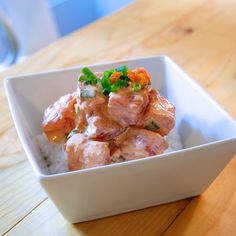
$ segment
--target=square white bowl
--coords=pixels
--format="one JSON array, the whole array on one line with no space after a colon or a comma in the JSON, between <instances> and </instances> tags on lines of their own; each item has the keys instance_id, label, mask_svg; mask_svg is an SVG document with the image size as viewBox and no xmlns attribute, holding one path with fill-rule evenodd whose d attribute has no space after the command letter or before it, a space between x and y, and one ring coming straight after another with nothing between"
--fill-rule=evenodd
<instances>
[{"instance_id":1,"label":"square white bowl","mask_svg":"<svg viewBox=\"0 0 236 236\"><path fill-rule=\"evenodd\" d=\"M37 177L43 187L60 211L71 223L80 222L130 211L177 200L201 194L210 184L222 170L236 152L236 125L234 120L225 112L180 68L166 56L149 57L124 60L89 66L94 71L101 71L117 67L125 64L132 68L141 66L146 68L152 77L152 87L156 88L176 106L177 114L176 127L179 131L184 148L183 150L142 159L106 166L52 175L48 175L40 168L39 161L41 154L34 137L41 132L41 123L45 108L64 94L75 91L78 75L82 66L36 74L26 75L5 79L4 84L11 112L20 140Z\"/></svg>"}]
</instances>

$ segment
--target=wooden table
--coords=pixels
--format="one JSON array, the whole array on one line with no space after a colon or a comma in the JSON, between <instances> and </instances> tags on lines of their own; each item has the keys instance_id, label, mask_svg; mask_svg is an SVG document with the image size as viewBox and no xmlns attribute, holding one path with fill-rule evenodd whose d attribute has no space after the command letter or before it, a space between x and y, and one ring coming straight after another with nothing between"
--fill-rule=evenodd
<instances>
[{"instance_id":1,"label":"wooden table","mask_svg":"<svg viewBox=\"0 0 236 236\"><path fill-rule=\"evenodd\" d=\"M181 66L213 97L235 118L236 112L236 0L158 0L140 0L122 10L62 39L50 46L40 51L22 63L14 66L0 75L1 82L0 107L0 234L7 235L163 235L236 235L236 159L235 157L204 194L199 197L193 198L121 215L74 225L66 222L36 181L33 173L20 144L13 124L4 93L2 82L5 77L25 73L43 71L54 68L59 68L82 64L99 62L137 56L159 54L167 54Z\"/></svg>"}]
</instances>

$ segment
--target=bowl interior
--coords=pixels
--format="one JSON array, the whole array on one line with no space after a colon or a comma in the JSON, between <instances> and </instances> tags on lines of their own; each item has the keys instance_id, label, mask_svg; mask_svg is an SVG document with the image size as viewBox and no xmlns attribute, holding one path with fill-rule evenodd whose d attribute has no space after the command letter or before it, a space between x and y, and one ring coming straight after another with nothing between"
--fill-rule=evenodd
<instances>
[{"instance_id":1,"label":"bowl interior","mask_svg":"<svg viewBox=\"0 0 236 236\"><path fill-rule=\"evenodd\" d=\"M144 58L89 66L94 71L101 71L117 67L125 64L132 68L140 67L145 67L151 75L152 79L152 87L158 89L160 93L167 97L176 107L177 120L176 121L176 128L179 132L184 148L191 147L236 137L236 126L234 120L227 115L220 107L189 78L176 64L166 57L151 57ZM17 130L25 150L35 160L30 160L34 167L35 162L37 171L41 171L37 162L40 158L40 152L35 140L35 136L41 133L41 126L44 110L61 96L67 93L73 92L76 88L77 78L81 67L75 68L22 76L8 79L5 82L6 89L10 106Z\"/></svg>"},{"instance_id":2,"label":"bowl interior","mask_svg":"<svg viewBox=\"0 0 236 236\"><path fill-rule=\"evenodd\" d=\"M168 59L168 63L165 63L164 75L162 77L164 85L161 89L164 95L174 103L176 107L177 122L176 126L178 129L185 148L227 139L234 138L236 137L236 124L234 120L209 96L184 72L175 64Z\"/></svg>"}]
</instances>

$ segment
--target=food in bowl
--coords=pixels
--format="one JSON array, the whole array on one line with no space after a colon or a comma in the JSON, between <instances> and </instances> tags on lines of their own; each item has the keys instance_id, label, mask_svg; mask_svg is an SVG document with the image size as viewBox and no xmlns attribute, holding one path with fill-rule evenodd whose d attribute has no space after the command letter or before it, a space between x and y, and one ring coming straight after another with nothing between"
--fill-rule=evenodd
<instances>
[{"instance_id":1,"label":"food in bowl","mask_svg":"<svg viewBox=\"0 0 236 236\"><path fill-rule=\"evenodd\" d=\"M151 78L146 69L140 67L133 70L124 65L115 69L94 73L87 67L83 68L79 77L77 89L74 93L65 95L48 107L45 111L42 124L43 134L37 137L39 145L49 168L51 173L55 173L70 170L70 171L83 169L142 158L148 157L160 154L174 147L179 150L182 146L177 133L172 132L176 143L172 146L171 135L168 140L168 135L175 125L175 106L164 97L159 94L157 90L150 87L151 83Z\"/></svg>"}]
</instances>

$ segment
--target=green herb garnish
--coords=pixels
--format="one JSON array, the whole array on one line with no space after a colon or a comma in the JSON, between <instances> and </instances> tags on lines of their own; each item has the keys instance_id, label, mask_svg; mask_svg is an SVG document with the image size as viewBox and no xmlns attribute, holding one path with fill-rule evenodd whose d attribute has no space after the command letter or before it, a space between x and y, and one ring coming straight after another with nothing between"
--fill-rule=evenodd
<instances>
[{"instance_id":1,"label":"green herb garnish","mask_svg":"<svg viewBox=\"0 0 236 236\"><path fill-rule=\"evenodd\" d=\"M115 70L107 70L109 71L104 71L103 76L104 77L105 77L109 79L112 74L114 71Z\"/></svg>"},{"instance_id":2,"label":"green herb garnish","mask_svg":"<svg viewBox=\"0 0 236 236\"><path fill-rule=\"evenodd\" d=\"M79 77L79 81L82 82L83 82L87 85L92 84L97 84L98 79L95 75L89 68L85 67L81 69L81 76Z\"/></svg>"},{"instance_id":3,"label":"green herb garnish","mask_svg":"<svg viewBox=\"0 0 236 236\"><path fill-rule=\"evenodd\" d=\"M78 114L80 110L78 105L77 103L74 105L75 113Z\"/></svg>"},{"instance_id":4,"label":"green herb garnish","mask_svg":"<svg viewBox=\"0 0 236 236\"><path fill-rule=\"evenodd\" d=\"M128 77L128 67L124 65L112 70L110 70L104 71L102 79L97 78L95 75L89 68L85 67L81 69L81 74L79 78L79 81L83 82L87 85L91 84L92 85L96 85L94 84L100 83L101 87L101 93L108 97L111 92L117 92L123 87L128 87L130 79ZM122 74L119 79L117 79L116 83L112 84L111 85L110 78L113 72L121 72ZM82 91L80 95L81 98L87 98L94 97L97 95ZM138 91L138 86L134 86L136 90L133 91Z\"/></svg>"},{"instance_id":5,"label":"green herb garnish","mask_svg":"<svg viewBox=\"0 0 236 236\"><path fill-rule=\"evenodd\" d=\"M74 130L73 128L69 134L68 133L67 139L71 138L72 136L78 133L77 129L75 127Z\"/></svg>"},{"instance_id":6,"label":"green herb garnish","mask_svg":"<svg viewBox=\"0 0 236 236\"><path fill-rule=\"evenodd\" d=\"M105 71L103 76L101 80L99 81L101 85L101 91L104 95L108 96L111 91L111 84L109 78L112 73L109 73L109 71Z\"/></svg>"},{"instance_id":7,"label":"green herb garnish","mask_svg":"<svg viewBox=\"0 0 236 236\"><path fill-rule=\"evenodd\" d=\"M116 84L111 85L111 92L118 92L120 90L121 86L119 83L114 83Z\"/></svg>"},{"instance_id":8,"label":"green herb garnish","mask_svg":"<svg viewBox=\"0 0 236 236\"><path fill-rule=\"evenodd\" d=\"M148 125L147 124L144 128L151 131L156 131L160 129L160 128L156 123L152 121L152 123L151 121Z\"/></svg>"},{"instance_id":9,"label":"green herb garnish","mask_svg":"<svg viewBox=\"0 0 236 236\"><path fill-rule=\"evenodd\" d=\"M142 88L141 84L137 83L133 83L133 86L132 84L133 91L137 92L141 90Z\"/></svg>"},{"instance_id":10,"label":"green herb garnish","mask_svg":"<svg viewBox=\"0 0 236 236\"><path fill-rule=\"evenodd\" d=\"M128 81L129 82L128 80L124 80L120 78L119 78L116 83L117 84L121 87L120 88L124 87L128 87L128 83L129 85Z\"/></svg>"}]
</instances>

